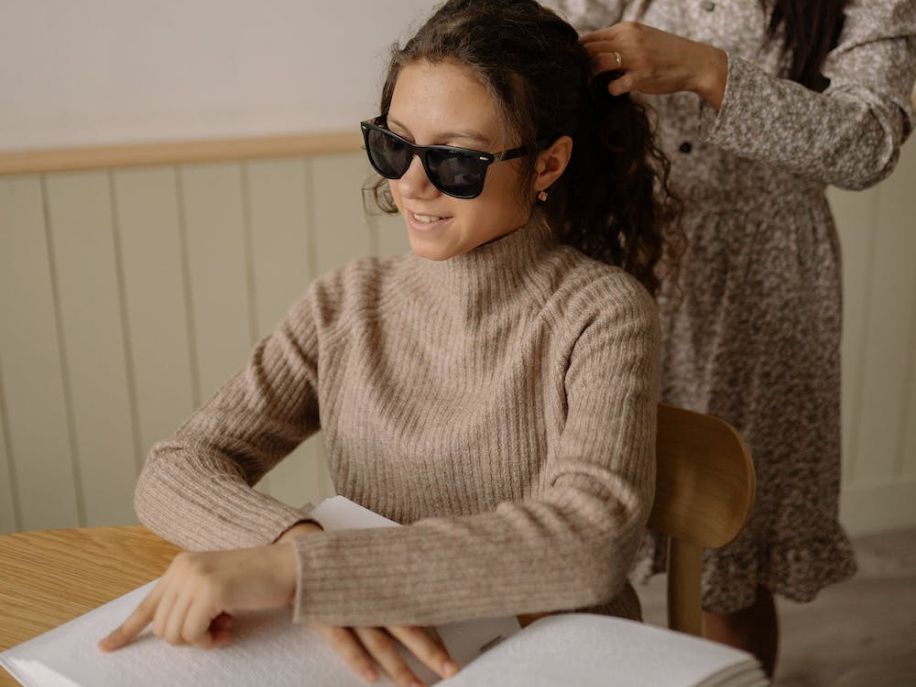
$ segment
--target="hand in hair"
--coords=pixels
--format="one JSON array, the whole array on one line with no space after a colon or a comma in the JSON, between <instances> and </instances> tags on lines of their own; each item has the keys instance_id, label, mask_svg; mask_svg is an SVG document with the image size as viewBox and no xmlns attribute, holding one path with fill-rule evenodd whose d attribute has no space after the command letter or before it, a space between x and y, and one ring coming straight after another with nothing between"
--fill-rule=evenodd
<instances>
[{"instance_id":1,"label":"hand in hair","mask_svg":"<svg viewBox=\"0 0 916 687\"><path fill-rule=\"evenodd\" d=\"M727 72L727 54L720 49L636 22L621 22L611 27L581 35L580 41L593 58L593 74L621 70L623 75L609 83L608 90L613 96L635 91L649 94L664 94L683 91L695 92L718 110L724 95Z\"/></svg>"}]
</instances>

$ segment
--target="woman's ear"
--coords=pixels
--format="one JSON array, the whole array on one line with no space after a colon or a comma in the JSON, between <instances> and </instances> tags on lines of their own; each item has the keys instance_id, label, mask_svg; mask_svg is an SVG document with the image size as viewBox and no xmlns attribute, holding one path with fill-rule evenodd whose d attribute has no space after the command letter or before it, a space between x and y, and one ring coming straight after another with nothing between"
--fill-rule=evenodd
<instances>
[{"instance_id":1,"label":"woman's ear","mask_svg":"<svg viewBox=\"0 0 916 687\"><path fill-rule=\"evenodd\" d=\"M563 135L553 142L550 147L539 153L536 165L536 177L534 181L534 192L539 192L548 188L561 176L569 162L572 153L573 141L569 135Z\"/></svg>"}]
</instances>

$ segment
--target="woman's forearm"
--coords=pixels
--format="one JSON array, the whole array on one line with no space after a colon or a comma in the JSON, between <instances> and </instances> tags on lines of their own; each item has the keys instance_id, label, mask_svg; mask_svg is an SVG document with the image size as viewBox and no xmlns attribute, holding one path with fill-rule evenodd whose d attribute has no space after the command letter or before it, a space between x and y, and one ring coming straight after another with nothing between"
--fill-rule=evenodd
<instances>
[{"instance_id":1,"label":"woman's forearm","mask_svg":"<svg viewBox=\"0 0 916 687\"><path fill-rule=\"evenodd\" d=\"M727 53L721 49L702 43L696 43L695 66L693 79L688 89L697 94L718 112L724 96L727 79L728 63Z\"/></svg>"}]
</instances>

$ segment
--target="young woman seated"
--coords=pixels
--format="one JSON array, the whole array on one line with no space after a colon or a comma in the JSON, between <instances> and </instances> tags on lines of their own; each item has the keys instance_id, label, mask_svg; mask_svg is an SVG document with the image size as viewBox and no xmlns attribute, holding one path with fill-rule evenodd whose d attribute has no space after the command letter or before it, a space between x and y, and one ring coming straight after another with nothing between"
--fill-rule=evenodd
<instances>
[{"instance_id":1,"label":"young woman seated","mask_svg":"<svg viewBox=\"0 0 916 687\"><path fill-rule=\"evenodd\" d=\"M592 81L592 63L572 26L533 0L446 1L404 46L393 49L378 116L361 124L369 160L382 177L374 188L381 206L402 214L412 252L395 258L359 258L319 277L238 372L170 438L153 445L136 489L137 514L149 528L185 549L133 615L101 645L108 650L125 645L147 626L170 643L214 647L232 640L231 617L235 611L292 605L292 621L318 628L360 673L372 680L380 668L406 686L415 679L394 648L397 639L443 677L457 670L429 626L474 618L581 610L639 618L641 609L627 578L653 501L660 339L654 293L673 206L666 189L666 163L655 147L642 107ZM404 526L324 532L305 511L285 505L253 488L279 461L320 428L336 492Z\"/></svg>"}]
</instances>

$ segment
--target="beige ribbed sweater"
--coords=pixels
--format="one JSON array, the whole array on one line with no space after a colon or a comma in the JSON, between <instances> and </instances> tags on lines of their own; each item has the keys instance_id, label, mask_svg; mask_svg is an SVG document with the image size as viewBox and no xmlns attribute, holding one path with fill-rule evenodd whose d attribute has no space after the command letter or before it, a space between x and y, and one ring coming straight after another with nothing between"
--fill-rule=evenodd
<instances>
[{"instance_id":1,"label":"beige ribbed sweater","mask_svg":"<svg viewBox=\"0 0 916 687\"><path fill-rule=\"evenodd\" d=\"M554 242L545 224L535 221L508 235L448 261L431 261L412 254L387 259L359 258L318 278L270 335L257 344L247 365L233 377L169 439L153 445L137 486L135 504L141 521L163 537L194 551L266 545L307 514L255 491L252 486L302 441L321 427L336 491L405 527L319 533L296 539L299 569L293 620L343 625L437 624L479 617L586 608L631 617L639 613L626 577L642 535L652 502L660 346L656 305L631 275Z\"/></svg>"}]
</instances>

